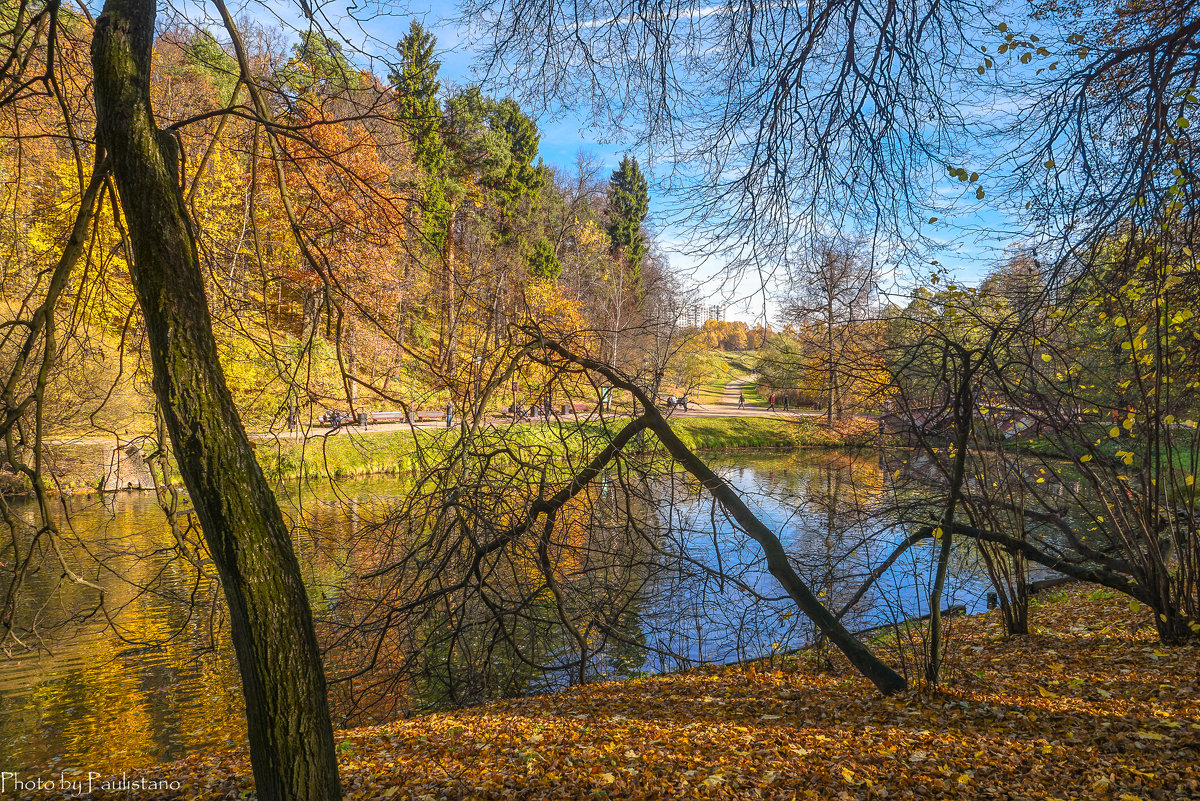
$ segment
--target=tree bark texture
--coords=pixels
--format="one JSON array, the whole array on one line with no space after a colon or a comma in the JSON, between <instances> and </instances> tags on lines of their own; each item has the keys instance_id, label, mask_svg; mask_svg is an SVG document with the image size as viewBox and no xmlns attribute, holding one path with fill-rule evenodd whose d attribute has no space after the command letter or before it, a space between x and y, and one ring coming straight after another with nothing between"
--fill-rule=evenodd
<instances>
[{"instance_id":1,"label":"tree bark texture","mask_svg":"<svg viewBox=\"0 0 1200 801\"><path fill-rule=\"evenodd\" d=\"M250 750L258 798L272 800L341 798L325 680L308 600L288 530L276 501L258 465L230 395L217 356L198 255L180 187L176 142L154 124L149 88L155 14L155 0L108 0L95 28L92 56L99 139L109 154L133 248L132 280L144 317L152 357L154 390L162 409L182 477L188 489L229 603L232 636L245 695Z\"/></svg>"}]
</instances>

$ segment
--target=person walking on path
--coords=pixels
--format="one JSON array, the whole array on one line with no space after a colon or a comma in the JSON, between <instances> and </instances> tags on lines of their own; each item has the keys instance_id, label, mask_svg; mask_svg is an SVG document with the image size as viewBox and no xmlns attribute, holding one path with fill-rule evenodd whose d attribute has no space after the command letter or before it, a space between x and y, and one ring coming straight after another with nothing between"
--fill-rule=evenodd
<instances>
[{"instance_id":1,"label":"person walking on path","mask_svg":"<svg viewBox=\"0 0 1200 801\"><path fill-rule=\"evenodd\" d=\"M789 397L786 393L783 398L783 411L789 411Z\"/></svg>"},{"instance_id":2,"label":"person walking on path","mask_svg":"<svg viewBox=\"0 0 1200 801\"><path fill-rule=\"evenodd\" d=\"M742 411L745 407L745 398L744 393L739 393L738 403L737 408Z\"/></svg>"},{"instance_id":3,"label":"person walking on path","mask_svg":"<svg viewBox=\"0 0 1200 801\"><path fill-rule=\"evenodd\" d=\"M770 393L768 401L769 405L768 406L768 411L775 411L775 393Z\"/></svg>"},{"instance_id":4,"label":"person walking on path","mask_svg":"<svg viewBox=\"0 0 1200 801\"><path fill-rule=\"evenodd\" d=\"M452 428L454 408L451 401L448 401L446 406L445 413L446 428Z\"/></svg>"}]
</instances>

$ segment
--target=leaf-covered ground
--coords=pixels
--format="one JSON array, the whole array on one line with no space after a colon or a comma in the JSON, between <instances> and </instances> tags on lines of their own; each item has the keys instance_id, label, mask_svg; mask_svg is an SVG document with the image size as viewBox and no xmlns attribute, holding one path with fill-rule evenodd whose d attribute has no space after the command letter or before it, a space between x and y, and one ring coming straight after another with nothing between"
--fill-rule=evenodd
<instances>
[{"instance_id":1,"label":"leaf-covered ground","mask_svg":"<svg viewBox=\"0 0 1200 801\"><path fill-rule=\"evenodd\" d=\"M881 798L1134 799L1200 798L1200 647L1159 647L1146 614L1107 594L1081 588L1033 608L1031 638L1004 639L997 613L955 621L945 689L884 699L840 662L818 670L812 656L588 686L549 696L532 697L338 734L347 799L667 798L868 799ZM245 755L229 754L161 766L145 774L187 781L179 793L96 793L96 797L238 798L251 787Z\"/></svg>"}]
</instances>

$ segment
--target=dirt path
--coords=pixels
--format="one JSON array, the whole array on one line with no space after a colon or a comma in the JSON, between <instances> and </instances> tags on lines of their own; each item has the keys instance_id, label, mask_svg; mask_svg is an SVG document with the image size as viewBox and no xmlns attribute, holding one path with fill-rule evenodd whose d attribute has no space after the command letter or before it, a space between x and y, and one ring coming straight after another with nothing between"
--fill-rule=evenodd
<instances>
[{"instance_id":1,"label":"dirt path","mask_svg":"<svg viewBox=\"0 0 1200 801\"><path fill-rule=\"evenodd\" d=\"M696 402L689 402L689 408L687 412L674 411L670 417L735 417L820 416L822 412L809 410L802 411L794 410L784 412L779 410L769 411L763 402L747 399L744 409L738 409L738 396L755 383L756 376L746 376L734 380L725 385L722 395L715 403L703 404Z\"/></svg>"}]
</instances>

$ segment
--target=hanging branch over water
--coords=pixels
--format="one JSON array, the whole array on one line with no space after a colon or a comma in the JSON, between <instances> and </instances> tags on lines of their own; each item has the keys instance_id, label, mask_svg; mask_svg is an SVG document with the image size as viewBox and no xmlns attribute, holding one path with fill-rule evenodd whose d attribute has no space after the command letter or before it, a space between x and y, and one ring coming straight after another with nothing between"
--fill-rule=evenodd
<instances>
[{"instance_id":1,"label":"hanging branch over water","mask_svg":"<svg viewBox=\"0 0 1200 801\"><path fill-rule=\"evenodd\" d=\"M908 685L901 676L877 658L826 609L793 568L779 539L748 507L737 493L682 442L656 407L653 400L634 382L619 371L603 363L574 353L561 344L548 338L538 328L526 328L525 333L550 352L567 361L604 376L615 387L630 392L642 408L647 427L656 434L671 456L696 478L733 518L744 531L761 546L765 554L769 571L782 585L798 606L847 657L855 667L885 694L891 694L904 689Z\"/></svg>"}]
</instances>

